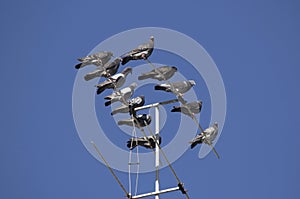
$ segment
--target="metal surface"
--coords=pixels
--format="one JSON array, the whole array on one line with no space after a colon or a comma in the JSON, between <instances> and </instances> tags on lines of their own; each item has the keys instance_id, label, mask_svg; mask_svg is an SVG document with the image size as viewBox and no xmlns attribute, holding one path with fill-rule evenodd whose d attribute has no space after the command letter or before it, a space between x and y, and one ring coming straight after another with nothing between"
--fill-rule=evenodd
<instances>
[{"instance_id":1,"label":"metal surface","mask_svg":"<svg viewBox=\"0 0 300 199\"><path fill-rule=\"evenodd\" d=\"M175 191L179 190L179 187L173 187L175 188L170 188L162 190L158 192L154 191L156 192L153 192L142 194L135 196L130 197L133 199L137 199L151 196L155 196L153 195L157 196L161 194L162 194Z\"/></svg>"},{"instance_id":2,"label":"metal surface","mask_svg":"<svg viewBox=\"0 0 300 199\"><path fill-rule=\"evenodd\" d=\"M155 157L155 161L156 173L155 190L157 192L159 192L159 162L160 164L159 155L159 148L158 143L156 140ZM159 108L157 105L155 108L155 135L159 135L159 129L160 131L159 126L160 128L159 123ZM159 195L157 195L156 194L155 199L159 199Z\"/></svg>"}]
</instances>

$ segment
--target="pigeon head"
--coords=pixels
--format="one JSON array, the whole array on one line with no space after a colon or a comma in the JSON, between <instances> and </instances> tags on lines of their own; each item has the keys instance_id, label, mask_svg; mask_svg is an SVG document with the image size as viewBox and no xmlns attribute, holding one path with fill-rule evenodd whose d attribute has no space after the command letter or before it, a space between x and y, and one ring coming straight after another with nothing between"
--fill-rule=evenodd
<instances>
[{"instance_id":1,"label":"pigeon head","mask_svg":"<svg viewBox=\"0 0 300 199\"><path fill-rule=\"evenodd\" d=\"M154 36L150 36L150 40L153 41L154 41Z\"/></svg>"},{"instance_id":2,"label":"pigeon head","mask_svg":"<svg viewBox=\"0 0 300 199\"><path fill-rule=\"evenodd\" d=\"M218 123L216 122L214 122L213 126L214 128L218 128Z\"/></svg>"},{"instance_id":3,"label":"pigeon head","mask_svg":"<svg viewBox=\"0 0 300 199\"><path fill-rule=\"evenodd\" d=\"M193 80L188 80L188 81L192 86L196 85L195 81Z\"/></svg>"},{"instance_id":4,"label":"pigeon head","mask_svg":"<svg viewBox=\"0 0 300 199\"><path fill-rule=\"evenodd\" d=\"M138 97L142 98L144 100L146 98L144 97L146 96L142 95Z\"/></svg>"},{"instance_id":5,"label":"pigeon head","mask_svg":"<svg viewBox=\"0 0 300 199\"><path fill-rule=\"evenodd\" d=\"M122 72L124 75L128 75L130 72L132 75L132 68L130 67L125 68Z\"/></svg>"},{"instance_id":6,"label":"pigeon head","mask_svg":"<svg viewBox=\"0 0 300 199\"><path fill-rule=\"evenodd\" d=\"M133 89L137 87L137 84L138 83L134 82L129 86Z\"/></svg>"},{"instance_id":7,"label":"pigeon head","mask_svg":"<svg viewBox=\"0 0 300 199\"><path fill-rule=\"evenodd\" d=\"M119 57L114 60L114 61L118 63L120 63L122 60L123 59Z\"/></svg>"},{"instance_id":8,"label":"pigeon head","mask_svg":"<svg viewBox=\"0 0 300 199\"><path fill-rule=\"evenodd\" d=\"M109 51L107 52L106 52L108 56L112 57L113 55L113 53Z\"/></svg>"}]
</instances>

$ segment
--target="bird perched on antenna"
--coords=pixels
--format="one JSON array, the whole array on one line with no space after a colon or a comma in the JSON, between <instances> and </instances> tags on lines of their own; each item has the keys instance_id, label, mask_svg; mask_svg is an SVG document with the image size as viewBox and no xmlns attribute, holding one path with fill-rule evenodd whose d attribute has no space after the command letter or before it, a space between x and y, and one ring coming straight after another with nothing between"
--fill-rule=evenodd
<instances>
[{"instance_id":1,"label":"bird perched on antenna","mask_svg":"<svg viewBox=\"0 0 300 199\"><path fill-rule=\"evenodd\" d=\"M158 144L161 144L161 136L157 135L153 136L151 136L135 138L130 138L127 142L127 147L131 150L133 150L135 147L140 146L144 147L148 149L154 149L156 146L156 142L158 142Z\"/></svg>"},{"instance_id":2,"label":"bird perched on antenna","mask_svg":"<svg viewBox=\"0 0 300 199\"><path fill-rule=\"evenodd\" d=\"M138 115L133 118L131 118L123 120L118 121L117 125L124 125L133 126L133 122L135 126L139 128L142 127L144 127L150 125L151 121L151 116L148 114L140 114L142 115Z\"/></svg>"},{"instance_id":3,"label":"bird perched on antenna","mask_svg":"<svg viewBox=\"0 0 300 199\"><path fill-rule=\"evenodd\" d=\"M116 58L113 62L109 62L104 65L103 67L99 67L95 70L94 71L87 74L84 77L85 80L88 81L97 77L103 77L107 78L113 75L117 72L120 65L121 59L122 58Z\"/></svg>"},{"instance_id":4,"label":"bird perched on antenna","mask_svg":"<svg viewBox=\"0 0 300 199\"><path fill-rule=\"evenodd\" d=\"M159 84L154 87L155 90L162 90L167 92L171 92L177 95L181 96L188 91L196 84L194 80L187 80L185 81L169 83Z\"/></svg>"},{"instance_id":5,"label":"bird perched on antenna","mask_svg":"<svg viewBox=\"0 0 300 199\"><path fill-rule=\"evenodd\" d=\"M141 96L131 99L128 104L129 112L130 115L134 115L135 117L136 113L135 108L143 106L145 103L145 98L142 94Z\"/></svg>"},{"instance_id":6,"label":"bird perched on antenna","mask_svg":"<svg viewBox=\"0 0 300 199\"><path fill-rule=\"evenodd\" d=\"M146 43L140 45L136 48L125 54L121 56L122 60L122 65L124 65L130 61L131 60L135 60L146 59L152 54L154 47L154 38L152 35L150 38L150 41Z\"/></svg>"},{"instance_id":7,"label":"bird perched on antenna","mask_svg":"<svg viewBox=\"0 0 300 199\"><path fill-rule=\"evenodd\" d=\"M127 67L120 73L114 75L110 77L105 81L101 83L96 85L97 89L97 94L99 94L103 92L104 90L109 89L113 89L120 88L125 83L127 75L130 73L132 73L132 69L131 67Z\"/></svg>"},{"instance_id":8,"label":"bird perched on antenna","mask_svg":"<svg viewBox=\"0 0 300 199\"><path fill-rule=\"evenodd\" d=\"M130 113L130 115L135 115L135 111L134 110L135 108L143 106L145 103L145 98L142 94L141 96L139 96L135 98L130 99L127 103L128 104L124 104L119 107L115 109L111 112L111 115L114 115L118 113Z\"/></svg>"},{"instance_id":9,"label":"bird perched on antenna","mask_svg":"<svg viewBox=\"0 0 300 199\"><path fill-rule=\"evenodd\" d=\"M134 82L128 87L126 87L118 91L113 92L112 94L105 97L104 99L109 100L105 102L105 106L108 106L115 102L119 101L123 103L123 104L127 104L127 102L132 95L133 95L134 91L137 86L138 85Z\"/></svg>"},{"instance_id":10,"label":"bird perched on antenna","mask_svg":"<svg viewBox=\"0 0 300 199\"><path fill-rule=\"evenodd\" d=\"M91 55L85 56L87 57L79 58L77 60L82 63L75 65L76 70L77 69L83 68L83 67L88 65L103 66L110 60L113 55L113 53L108 51L103 51Z\"/></svg>"},{"instance_id":11,"label":"bird perched on antenna","mask_svg":"<svg viewBox=\"0 0 300 199\"><path fill-rule=\"evenodd\" d=\"M194 101L196 102L192 102L185 104L184 104L181 106L173 106L173 110L172 108L171 112L180 112L188 116L193 117L194 115L195 114L200 113L200 112L202 108L202 101Z\"/></svg>"},{"instance_id":12,"label":"bird perched on antenna","mask_svg":"<svg viewBox=\"0 0 300 199\"><path fill-rule=\"evenodd\" d=\"M194 148L197 144L201 144L204 143L209 145L213 145L212 144L216 137L218 133L218 125L216 121L212 126L206 129L195 137L190 143L191 143L191 148Z\"/></svg>"},{"instance_id":13,"label":"bird perched on antenna","mask_svg":"<svg viewBox=\"0 0 300 199\"><path fill-rule=\"evenodd\" d=\"M174 66L163 66L156 68L152 70L149 72L143 74L138 77L138 81L139 80L149 79L147 78L155 79L161 81L165 81L169 79L174 75L177 70L178 69Z\"/></svg>"}]
</instances>

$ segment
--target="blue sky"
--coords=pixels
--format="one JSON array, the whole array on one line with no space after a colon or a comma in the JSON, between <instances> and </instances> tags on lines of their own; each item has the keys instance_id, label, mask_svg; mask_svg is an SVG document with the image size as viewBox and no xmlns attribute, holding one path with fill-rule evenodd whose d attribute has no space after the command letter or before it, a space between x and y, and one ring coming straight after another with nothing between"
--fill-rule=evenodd
<instances>
[{"instance_id":1,"label":"blue sky","mask_svg":"<svg viewBox=\"0 0 300 199\"><path fill-rule=\"evenodd\" d=\"M298 190L300 183L298 144L299 134L297 126L299 119L299 46L300 42L299 5L298 1L206 1L183 3L153 1L149 2L133 1L128 2L120 1L76 1L72 2L50 1L27 1L2 1L0 5L1 37L1 104L0 197L9 199L26 198L98 198L123 198L123 193L106 168L92 157L82 144L76 131L72 114L72 91L76 73L74 66L77 58L90 52L98 43L115 34L129 29L150 26L170 28L190 36L202 45L215 61L223 78L227 95L227 114L225 126L216 147L221 156L219 161L211 154L204 159L198 159L198 150L188 151L179 159L173 165L189 191L191 198L299 198ZM163 169L162 185L172 186L174 179L167 169ZM184 198L180 193L173 193L160 198ZM127 173L117 172L123 182L127 185ZM141 184L141 190L153 190L151 186ZM151 179L153 174L144 174L145 179Z\"/></svg>"}]
</instances>

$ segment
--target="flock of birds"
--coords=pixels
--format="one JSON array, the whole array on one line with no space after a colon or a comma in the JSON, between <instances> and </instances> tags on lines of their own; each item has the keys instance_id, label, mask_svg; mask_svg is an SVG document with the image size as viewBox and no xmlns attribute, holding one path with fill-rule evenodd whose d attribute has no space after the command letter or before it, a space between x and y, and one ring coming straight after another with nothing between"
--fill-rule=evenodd
<instances>
[{"instance_id":1,"label":"flock of birds","mask_svg":"<svg viewBox=\"0 0 300 199\"><path fill-rule=\"evenodd\" d=\"M154 38L152 35L149 41L126 53L110 62L111 58L114 57L112 52L104 51L100 52L78 59L80 63L75 66L76 70L92 64L98 67L95 70L85 75L84 79L88 81L98 77L103 77L107 79L95 86L97 95L108 89L113 89L112 94L105 96L105 106L109 106L113 103L117 102L121 102L121 106L118 107L111 112L111 115L122 113L128 113L131 117L128 119L118 121L117 125L123 125L134 126L141 128L148 126L151 122L151 116L148 114L137 114L135 108L144 106L145 102L145 96L142 95L134 98L132 97L137 86L137 83L133 83L127 87L122 88L129 73L132 73L133 67L127 67L118 73L120 65L124 65L133 60L146 60L154 69L150 71L142 74L138 77L138 80L144 80L149 78L166 82L164 83L155 85L154 89L172 93L176 95L179 102L181 102L181 106L173 106L172 112L180 112L190 117L195 120L195 114L201 113L202 101L195 101L189 103L183 99L183 95L187 92L196 84L194 80L188 80L170 83L168 80L172 77L178 69L174 66L167 66L155 67L147 58L152 54L154 47ZM204 130L201 127L198 122L199 129L202 131L190 142L192 149L198 144L207 144L211 146L218 133L218 124L215 122L212 126ZM151 149L155 148L156 142L161 143L161 137L158 135L150 135L152 136L136 137L130 138L127 143L127 147L131 150L138 146L140 146Z\"/></svg>"}]
</instances>

